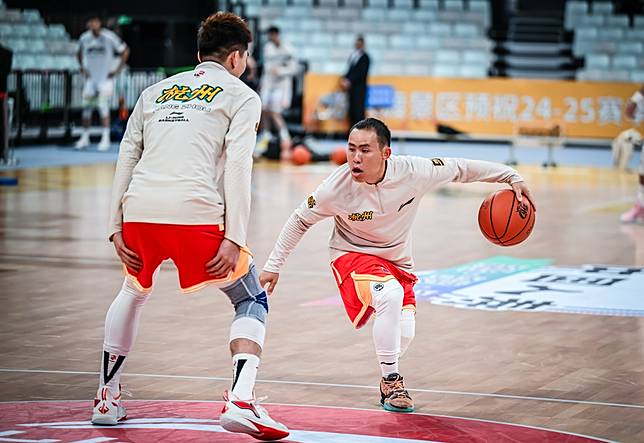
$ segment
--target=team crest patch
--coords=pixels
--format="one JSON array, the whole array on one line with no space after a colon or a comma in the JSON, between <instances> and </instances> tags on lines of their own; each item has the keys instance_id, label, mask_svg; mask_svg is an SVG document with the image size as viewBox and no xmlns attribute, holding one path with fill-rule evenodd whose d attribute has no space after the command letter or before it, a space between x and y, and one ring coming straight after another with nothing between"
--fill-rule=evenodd
<instances>
[{"instance_id":1,"label":"team crest patch","mask_svg":"<svg viewBox=\"0 0 644 443\"><path fill-rule=\"evenodd\" d=\"M316 201L313 196L309 196L307 200L307 204L309 209L311 209L316 205Z\"/></svg>"},{"instance_id":2,"label":"team crest patch","mask_svg":"<svg viewBox=\"0 0 644 443\"><path fill-rule=\"evenodd\" d=\"M351 221L361 221L372 220L374 211L364 211L361 213L352 213L348 215L348 219Z\"/></svg>"},{"instance_id":3,"label":"team crest patch","mask_svg":"<svg viewBox=\"0 0 644 443\"><path fill-rule=\"evenodd\" d=\"M432 158L431 161L434 166L444 166L444 162L442 159L438 158Z\"/></svg>"},{"instance_id":4,"label":"team crest patch","mask_svg":"<svg viewBox=\"0 0 644 443\"><path fill-rule=\"evenodd\" d=\"M223 88L217 86L213 86L206 84L204 84L194 90L188 86L173 85L171 88L163 89L161 95L156 99L156 103L163 103L173 100L171 101L187 102L195 100L199 100L211 103L217 95L223 91Z\"/></svg>"},{"instance_id":5,"label":"team crest patch","mask_svg":"<svg viewBox=\"0 0 644 443\"><path fill-rule=\"evenodd\" d=\"M385 286L381 283L376 283L373 288L375 292L376 291L381 291L384 287Z\"/></svg>"}]
</instances>

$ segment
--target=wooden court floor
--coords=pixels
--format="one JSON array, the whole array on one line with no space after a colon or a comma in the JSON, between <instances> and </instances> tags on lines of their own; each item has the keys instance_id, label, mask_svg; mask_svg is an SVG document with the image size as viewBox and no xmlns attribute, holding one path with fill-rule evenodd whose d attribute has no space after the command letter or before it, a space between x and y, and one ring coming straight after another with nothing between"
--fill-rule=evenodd
<instances>
[{"instance_id":1,"label":"wooden court floor","mask_svg":"<svg viewBox=\"0 0 644 443\"><path fill-rule=\"evenodd\" d=\"M466 310L424 303L418 304L417 337L400 365L419 412L482 419L536 426L621 441L644 441L644 318L635 317ZM105 234L113 165L20 170L18 187L0 189L0 400L90 400L95 393L105 313L122 282L122 272ZM484 196L500 186L484 184L452 185L424 197L414 230L417 270L441 269L496 255L510 255L517 258L550 258L558 266L593 264L644 266L644 226L621 227L617 219L634 198L637 175L604 169L562 168L553 172L535 167L519 167L532 189L538 205L536 230L526 244L504 249L486 242L478 230L475 215ZM328 266L326 243L332 226L329 220L311 229L289 260L271 302L268 334L257 387L258 395L269 395L269 402L378 409L378 372L369 326L354 332L340 305L303 306L337 293ZM226 297L213 288L189 296L179 295L174 267L165 264L154 292L144 310L138 338L122 379L136 399L218 400L222 391L228 388L231 371L227 349L228 326L233 314ZM249 244L262 266L282 225L294 207L331 171L327 165L301 167L260 164L255 167Z\"/></svg>"}]
</instances>

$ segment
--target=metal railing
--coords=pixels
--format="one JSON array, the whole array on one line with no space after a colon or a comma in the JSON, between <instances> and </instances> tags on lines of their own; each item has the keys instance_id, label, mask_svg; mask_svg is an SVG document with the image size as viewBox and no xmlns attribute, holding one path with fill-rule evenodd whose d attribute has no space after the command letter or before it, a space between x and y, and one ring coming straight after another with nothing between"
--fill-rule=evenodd
<instances>
[{"instance_id":1,"label":"metal railing","mask_svg":"<svg viewBox=\"0 0 644 443\"><path fill-rule=\"evenodd\" d=\"M14 123L11 136L15 145L20 145L23 138L23 131L27 125L40 127L38 138L42 140L46 139L49 128L53 126L64 126L64 133L63 138L68 142L71 138L71 131L73 123L73 115L82 109L82 98L83 78L79 72L61 71L26 71L12 71L8 77L7 88L8 94L14 97ZM159 70L125 70L118 76L110 105L111 110L118 109L120 96L124 97L126 108L132 109L142 91L149 86L165 78L166 74Z\"/></svg>"}]
</instances>

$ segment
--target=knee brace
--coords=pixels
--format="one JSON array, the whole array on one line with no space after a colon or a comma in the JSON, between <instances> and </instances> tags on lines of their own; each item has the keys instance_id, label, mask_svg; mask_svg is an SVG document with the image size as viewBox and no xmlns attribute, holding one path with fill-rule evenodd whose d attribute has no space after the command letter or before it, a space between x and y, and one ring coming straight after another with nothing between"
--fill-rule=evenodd
<instances>
[{"instance_id":1,"label":"knee brace","mask_svg":"<svg viewBox=\"0 0 644 443\"><path fill-rule=\"evenodd\" d=\"M252 262L249 267L249 272L241 278L231 285L221 289L229 298L235 309L235 316L231 327L230 340L241 338L247 339L255 342L263 347L265 332L265 326L268 309L268 302L266 294L260 285L255 265Z\"/></svg>"}]
</instances>

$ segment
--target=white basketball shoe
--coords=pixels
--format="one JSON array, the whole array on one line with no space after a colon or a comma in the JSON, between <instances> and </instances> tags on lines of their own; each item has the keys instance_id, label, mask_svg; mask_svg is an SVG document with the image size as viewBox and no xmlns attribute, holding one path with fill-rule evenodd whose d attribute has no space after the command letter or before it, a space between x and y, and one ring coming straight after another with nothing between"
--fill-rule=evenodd
<instances>
[{"instance_id":1,"label":"white basketball shoe","mask_svg":"<svg viewBox=\"0 0 644 443\"><path fill-rule=\"evenodd\" d=\"M247 401L243 401L232 398L232 395L225 391L224 396L226 403L223 408L220 417L220 425L226 430L230 432L241 433L247 434L259 440L270 441L282 439L288 436L289 432L287 427L271 418L266 410L254 399Z\"/></svg>"},{"instance_id":2,"label":"white basketball shoe","mask_svg":"<svg viewBox=\"0 0 644 443\"><path fill-rule=\"evenodd\" d=\"M104 425L113 426L118 424L118 422L126 418L126 410L123 405L122 407L120 387L119 388L119 394L114 396L108 387L102 387L97 391L97 396L94 400L94 404L91 422L97 425Z\"/></svg>"}]
</instances>

